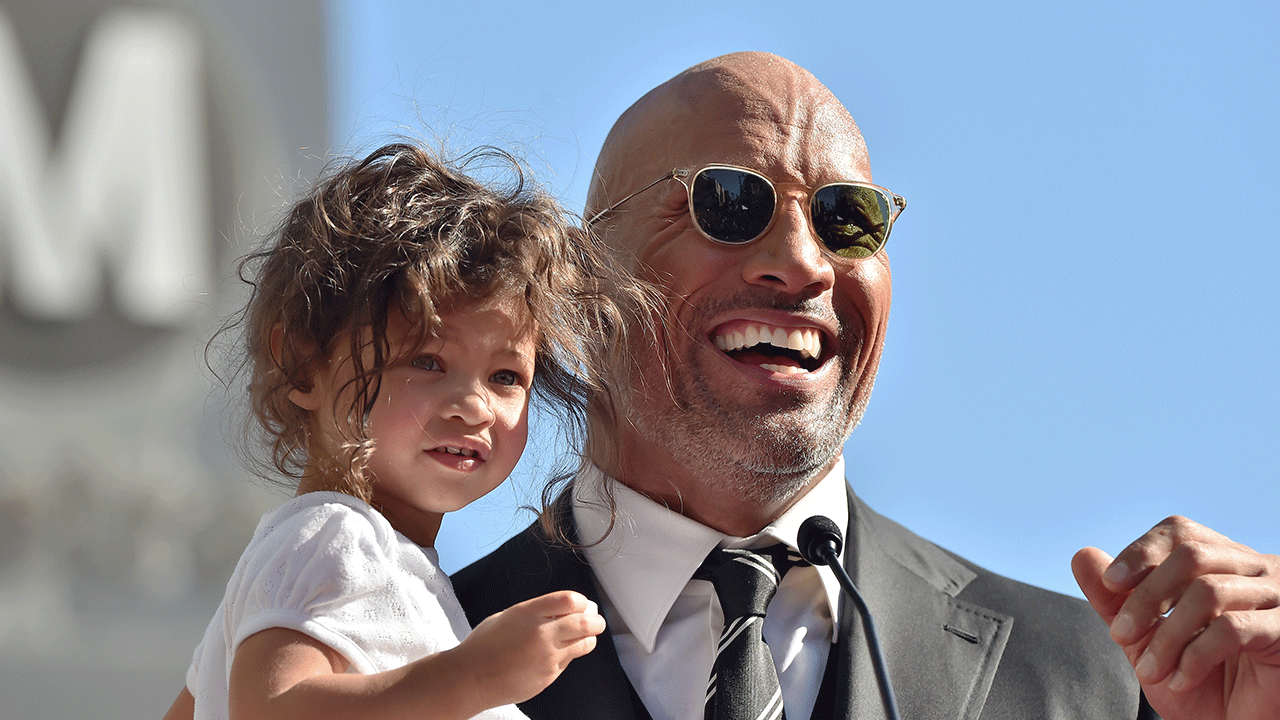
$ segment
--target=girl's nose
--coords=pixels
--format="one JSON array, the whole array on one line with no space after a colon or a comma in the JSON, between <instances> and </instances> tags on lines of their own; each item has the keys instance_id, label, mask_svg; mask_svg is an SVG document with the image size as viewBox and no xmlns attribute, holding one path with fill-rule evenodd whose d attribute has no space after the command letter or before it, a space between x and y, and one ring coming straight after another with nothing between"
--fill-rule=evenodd
<instances>
[{"instance_id":1,"label":"girl's nose","mask_svg":"<svg viewBox=\"0 0 1280 720\"><path fill-rule=\"evenodd\" d=\"M494 419L490 395L486 388L478 384L468 384L460 389L446 408L446 415L451 418L455 418L470 426L481 426L491 424Z\"/></svg>"}]
</instances>

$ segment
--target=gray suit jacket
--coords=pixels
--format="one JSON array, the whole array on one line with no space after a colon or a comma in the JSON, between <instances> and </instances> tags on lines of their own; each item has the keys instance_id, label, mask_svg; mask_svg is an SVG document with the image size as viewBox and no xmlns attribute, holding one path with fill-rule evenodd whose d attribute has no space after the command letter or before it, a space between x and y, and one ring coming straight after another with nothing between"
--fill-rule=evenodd
<instances>
[{"instance_id":1,"label":"gray suit jacket","mask_svg":"<svg viewBox=\"0 0 1280 720\"><path fill-rule=\"evenodd\" d=\"M1098 720L1159 719L1145 703L1130 667L1096 614L1082 601L1012 581L978 567L930 543L870 510L850 491L850 520L845 565L875 618L903 720ZM550 542L535 526L454 576L456 591L473 625L491 614L523 600L559 589L573 589L597 601L600 595L585 559L571 548ZM611 638L605 633L592 653L574 661L549 688L520 707L535 720L599 719L644 720L645 716L618 661ZM830 653L837 680L833 717L875 720L885 716L861 623L844 602L839 640ZM564 497L557 510L567 529L573 526Z\"/></svg>"}]
</instances>

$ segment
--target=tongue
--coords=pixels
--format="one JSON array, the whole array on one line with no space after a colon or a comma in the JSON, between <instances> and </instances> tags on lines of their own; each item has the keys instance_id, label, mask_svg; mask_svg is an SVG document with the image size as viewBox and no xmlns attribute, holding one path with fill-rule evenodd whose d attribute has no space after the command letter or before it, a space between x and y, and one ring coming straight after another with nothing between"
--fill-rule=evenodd
<instances>
[{"instance_id":1,"label":"tongue","mask_svg":"<svg viewBox=\"0 0 1280 720\"><path fill-rule=\"evenodd\" d=\"M793 367L801 367L800 363L794 359L785 355L765 353L753 348L736 352L728 353L737 361L745 364L760 365L764 364Z\"/></svg>"}]
</instances>

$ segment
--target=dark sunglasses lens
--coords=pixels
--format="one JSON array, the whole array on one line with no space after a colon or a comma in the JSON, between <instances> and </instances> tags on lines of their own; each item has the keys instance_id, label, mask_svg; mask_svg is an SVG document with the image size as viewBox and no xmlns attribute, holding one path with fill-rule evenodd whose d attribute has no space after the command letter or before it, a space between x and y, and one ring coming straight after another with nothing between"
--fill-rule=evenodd
<instances>
[{"instance_id":1,"label":"dark sunglasses lens","mask_svg":"<svg viewBox=\"0 0 1280 720\"><path fill-rule=\"evenodd\" d=\"M883 246L887 238L892 215L889 198L882 193L872 189L856 185L838 184L824 187L814 194L811 208L812 218L816 231L823 242L831 251L840 256L850 258L860 258L872 256Z\"/></svg>"},{"instance_id":2,"label":"dark sunglasses lens","mask_svg":"<svg viewBox=\"0 0 1280 720\"><path fill-rule=\"evenodd\" d=\"M760 236L768 226L774 213L775 197L772 186L762 177L739 170L720 168L709 168L699 172L694 179L691 192L694 218L703 232L715 240L730 244L746 243Z\"/></svg>"}]
</instances>

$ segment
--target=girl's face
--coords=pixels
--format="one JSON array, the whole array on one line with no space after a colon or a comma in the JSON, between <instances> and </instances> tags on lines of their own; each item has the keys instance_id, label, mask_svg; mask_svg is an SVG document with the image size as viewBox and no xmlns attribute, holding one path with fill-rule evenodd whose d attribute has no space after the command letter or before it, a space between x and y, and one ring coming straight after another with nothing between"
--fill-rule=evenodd
<instances>
[{"instance_id":1,"label":"girl's face","mask_svg":"<svg viewBox=\"0 0 1280 720\"><path fill-rule=\"evenodd\" d=\"M397 530L421 544L432 545L442 514L459 509L496 488L512 472L526 444L528 401L535 366L536 332L525 331L523 310L512 300L468 306L444 315L440 334L417 349L405 347L414 328L399 312L391 312L387 332L391 357L401 358L384 372L375 403L368 416L366 430L375 445L367 467L372 477L373 501ZM334 369L309 395L322 394L320 409L333 408L332 394L349 375L349 363L335 362Z\"/></svg>"}]
</instances>

